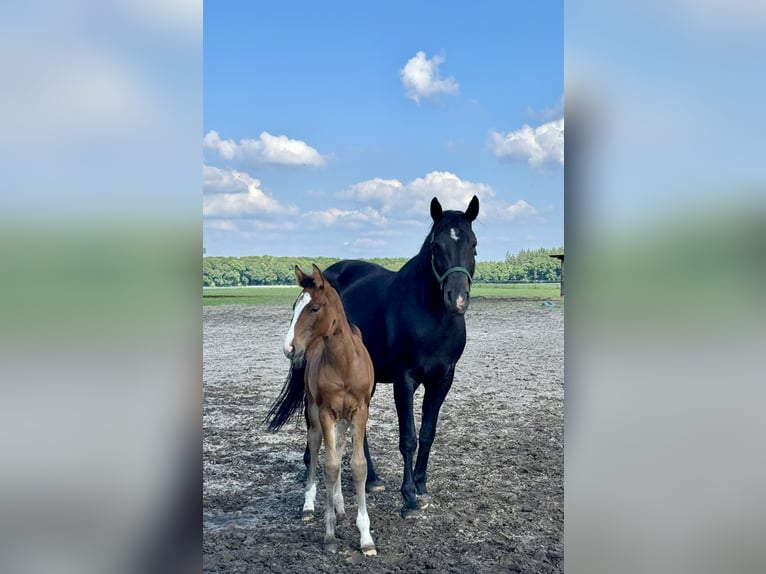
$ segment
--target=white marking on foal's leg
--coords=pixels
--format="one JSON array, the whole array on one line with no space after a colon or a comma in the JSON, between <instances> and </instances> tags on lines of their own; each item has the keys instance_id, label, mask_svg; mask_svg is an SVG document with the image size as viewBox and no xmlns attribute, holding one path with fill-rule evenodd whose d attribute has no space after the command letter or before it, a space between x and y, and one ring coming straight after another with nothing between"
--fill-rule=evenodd
<instances>
[{"instance_id":1,"label":"white marking on foal's leg","mask_svg":"<svg viewBox=\"0 0 766 574\"><path fill-rule=\"evenodd\" d=\"M310 460L308 470L308 475L306 484L302 517L305 522L313 518L315 500L317 491L316 482L316 474L318 453L322 438L321 432L318 428L318 423L314 422L317 416L312 412L316 407L309 405L309 415L312 420L311 425L307 433L308 443L310 454Z\"/></svg>"},{"instance_id":2,"label":"white marking on foal's leg","mask_svg":"<svg viewBox=\"0 0 766 574\"><path fill-rule=\"evenodd\" d=\"M284 342L283 352L288 356L293 350L294 329L298 319L302 311L311 300L311 296L308 292L304 292L296 302L291 323Z\"/></svg>"},{"instance_id":3,"label":"white marking on foal's leg","mask_svg":"<svg viewBox=\"0 0 766 574\"><path fill-rule=\"evenodd\" d=\"M454 241L458 241L460 239L455 229L454 228L450 228L450 236Z\"/></svg>"},{"instance_id":4,"label":"white marking on foal's leg","mask_svg":"<svg viewBox=\"0 0 766 574\"><path fill-rule=\"evenodd\" d=\"M363 443L364 429L354 429L357 434L354 440L352 457L350 463L353 478L355 484L357 505L358 509L357 514L356 524L360 534L360 549L365 556L373 556L377 554L370 530L370 519L367 511L365 487L367 472L366 462L363 451Z\"/></svg>"},{"instance_id":5,"label":"white marking on foal's leg","mask_svg":"<svg viewBox=\"0 0 766 574\"><path fill-rule=\"evenodd\" d=\"M303 519L308 520L313 514L315 507L316 492L317 492L316 482L315 481L308 485L305 492L303 511Z\"/></svg>"}]
</instances>

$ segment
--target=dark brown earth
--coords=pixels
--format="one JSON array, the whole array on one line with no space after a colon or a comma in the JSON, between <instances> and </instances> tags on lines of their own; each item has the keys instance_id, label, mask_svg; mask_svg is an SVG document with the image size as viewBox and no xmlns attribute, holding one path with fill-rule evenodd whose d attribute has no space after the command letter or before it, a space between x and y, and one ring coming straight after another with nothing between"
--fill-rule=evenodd
<instances>
[{"instance_id":1,"label":"dark brown earth","mask_svg":"<svg viewBox=\"0 0 766 574\"><path fill-rule=\"evenodd\" d=\"M305 430L300 419L274 434L265 432L262 420L282 386L289 365L280 348L290 320L290 309L278 307L217 306L204 308L204 572L322 572L511 572L540 573L563 572L563 350L564 314L561 306L547 307L538 302L476 300L467 313L468 340L452 388L442 408L428 471L431 504L418 520L403 520L398 513L402 502L399 490L402 474L395 409L391 385L379 385L372 400L368 430L374 461L387 489L368 495L368 508L378 556L365 559L358 550L359 536L354 522L356 509L347 459L342 470L347 519L336 529L339 551L333 555L322 552L325 485L320 477L315 520L305 524L302 519ZM416 394L418 409L422 399L422 388Z\"/></svg>"}]
</instances>

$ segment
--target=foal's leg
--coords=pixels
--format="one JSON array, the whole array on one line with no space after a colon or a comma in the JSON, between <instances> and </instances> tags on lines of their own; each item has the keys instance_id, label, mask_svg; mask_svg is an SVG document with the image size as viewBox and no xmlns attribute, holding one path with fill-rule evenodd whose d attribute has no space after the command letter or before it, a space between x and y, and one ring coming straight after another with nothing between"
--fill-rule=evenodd
<instances>
[{"instance_id":1,"label":"foal's leg","mask_svg":"<svg viewBox=\"0 0 766 574\"><path fill-rule=\"evenodd\" d=\"M364 432L367 419L367 409L360 408L352 423L352 453L350 464L353 479L355 484L357 505L358 509L356 524L360 532L360 546L362 553L366 556L372 556L377 554L370 532L370 520L367 512L365 486L367 474L367 468L363 450Z\"/></svg>"},{"instance_id":2,"label":"foal's leg","mask_svg":"<svg viewBox=\"0 0 766 574\"><path fill-rule=\"evenodd\" d=\"M403 459L403 480L401 488L401 493L404 499L404 503L401 512L402 518L417 517L419 513L419 508L416 498L416 489L413 474L413 458L416 448L416 438L413 408L413 396L416 384L413 378L409 373L405 373L403 379L394 383L394 395L398 418L400 439L399 446Z\"/></svg>"},{"instance_id":3,"label":"foal's leg","mask_svg":"<svg viewBox=\"0 0 766 574\"><path fill-rule=\"evenodd\" d=\"M414 472L414 477L417 494L421 499L421 507L425 508L428 504L427 499L427 475L426 471L431 447L434 440L437 421L440 409L452 384L454 375L454 367L452 367L441 381L436 386L426 386L423 402L421 425L419 436L419 447Z\"/></svg>"},{"instance_id":4,"label":"foal's leg","mask_svg":"<svg viewBox=\"0 0 766 574\"><path fill-rule=\"evenodd\" d=\"M304 464L306 468L305 475L307 481L309 474L309 466L312 460L311 455L310 446L307 440L307 444L305 449L303 458ZM308 397L304 395L304 415L306 424L307 432L311 425L309 416L309 412ZM313 460L313 464L316 465L318 460L314 456ZM317 420L317 428L319 428L319 424Z\"/></svg>"},{"instance_id":5,"label":"foal's leg","mask_svg":"<svg viewBox=\"0 0 766 574\"><path fill-rule=\"evenodd\" d=\"M307 407L307 412L306 416L308 425L307 438L307 451L309 454L309 459L307 463L307 472L308 476L306 482L302 517L304 521L311 520L313 517L317 486L316 485L316 470L318 459L318 454L322 438L322 433L318 415L316 411L316 405ZM309 417L309 408L313 411L310 421Z\"/></svg>"},{"instance_id":6,"label":"foal's leg","mask_svg":"<svg viewBox=\"0 0 766 574\"><path fill-rule=\"evenodd\" d=\"M345 510L342 492L342 482L340 477L340 473L342 469L342 459L345 451L346 431L349 424L346 420L341 419L336 422L336 453L341 467L338 473L338 479L335 484L335 488L333 492L333 502L336 518L336 525L345 519Z\"/></svg>"},{"instance_id":7,"label":"foal's leg","mask_svg":"<svg viewBox=\"0 0 766 574\"><path fill-rule=\"evenodd\" d=\"M325 444L325 463L324 470L326 490L325 527L325 551L332 553L337 552L337 545L334 533L336 521L336 515L334 511L334 496L336 484L340 482L340 460L336 451L336 422L328 411L324 411L319 413Z\"/></svg>"}]
</instances>

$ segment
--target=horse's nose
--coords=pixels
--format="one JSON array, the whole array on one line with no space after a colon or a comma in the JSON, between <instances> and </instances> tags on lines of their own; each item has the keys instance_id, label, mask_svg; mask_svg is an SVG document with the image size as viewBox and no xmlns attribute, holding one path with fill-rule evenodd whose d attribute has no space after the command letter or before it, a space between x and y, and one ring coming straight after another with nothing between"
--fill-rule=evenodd
<instances>
[{"instance_id":1,"label":"horse's nose","mask_svg":"<svg viewBox=\"0 0 766 574\"><path fill-rule=\"evenodd\" d=\"M292 358L294 354L294 349L293 345L285 344L283 348L284 353L288 359Z\"/></svg>"},{"instance_id":2,"label":"horse's nose","mask_svg":"<svg viewBox=\"0 0 766 574\"><path fill-rule=\"evenodd\" d=\"M469 302L470 296L468 292L459 291L457 295L455 293L451 288L445 291L445 303L449 309L459 314L463 314L467 310Z\"/></svg>"}]
</instances>

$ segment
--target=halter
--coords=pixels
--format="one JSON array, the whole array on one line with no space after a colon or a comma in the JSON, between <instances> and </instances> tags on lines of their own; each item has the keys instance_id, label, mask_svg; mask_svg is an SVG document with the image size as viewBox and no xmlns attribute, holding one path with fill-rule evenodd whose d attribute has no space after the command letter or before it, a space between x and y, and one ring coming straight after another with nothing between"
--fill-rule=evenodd
<instances>
[{"instance_id":1,"label":"halter","mask_svg":"<svg viewBox=\"0 0 766 574\"><path fill-rule=\"evenodd\" d=\"M456 266L448 268L441 276L436 269L434 262L434 258L432 253L431 260L431 266L434 274L436 278L439 283L440 288L442 288L444 282L449 275L455 272L460 272L464 274L468 277L469 283L469 289L472 282L472 276L469 270L464 267L460 266Z\"/></svg>"},{"instance_id":2,"label":"halter","mask_svg":"<svg viewBox=\"0 0 766 574\"><path fill-rule=\"evenodd\" d=\"M443 283L450 274L457 272L463 273L467 276L469 283L469 290L472 283L472 275L470 271L464 267L460 266L454 266L447 269L441 276L436 269L434 261L434 256L431 252L431 268L439 284L441 290L443 287ZM432 245L434 241L434 234L432 231L430 242Z\"/></svg>"}]
</instances>

